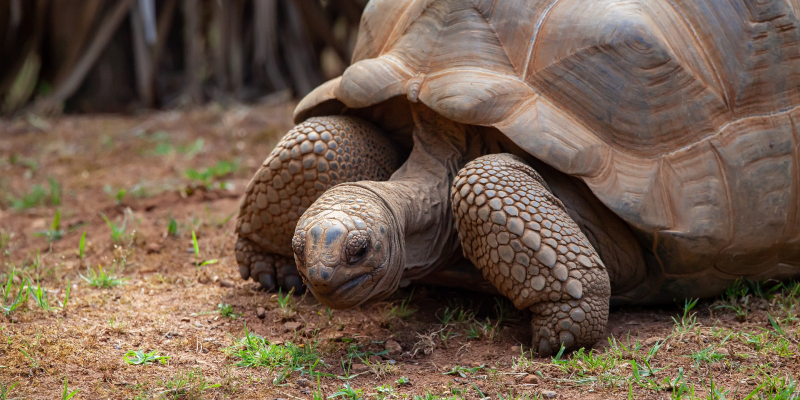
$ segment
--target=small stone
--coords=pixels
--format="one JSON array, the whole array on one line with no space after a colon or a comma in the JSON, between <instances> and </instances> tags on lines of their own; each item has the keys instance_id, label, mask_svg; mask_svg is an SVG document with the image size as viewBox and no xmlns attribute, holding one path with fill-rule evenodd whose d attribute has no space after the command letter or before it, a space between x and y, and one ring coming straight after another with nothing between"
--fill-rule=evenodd
<instances>
[{"instance_id":1,"label":"small stone","mask_svg":"<svg viewBox=\"0 0 800 400\"><path fill-rule=\"evenodd\" d=\"M535 375L531 374L527 374L523 379L523 383L526 384L538 384L539 382L539 378Z\"/></svg>"},{"instance_id":2,"label":"small stone","mask_svg":"<svg viewBox=\"0 0 800 400\"><path fill-rule=\"evenodd\" d=\"M226 280L222 279L224 280L219 280L218 283L220 287L224 287L228 288L235 287L235 285L233 282Z\"/></svg>"},{"instance_id":3,"label":"small stone","mask_svg":"<svg viewBox=\"0 0 800 400\"><path fill-rule=\"evenodd\" d=\"M370 369L369 368L368 366L364 364L359 363L357 364L353 364L350 372L353 373L358 374L366 372Z\"/></svg>"},{"instance_id":4,"label":"small stone","mask_svg":"<svg viewBox=\"0 0 800 400\"><path fill-rule=\"evenodd\" d=\"M256 314L259 319L264 319L266 310L262 307L258 307L256 311Z\"/></svg>"},{"instance_id":5,"label":"small stone","mask_svg":"<svg viewBox=\"0 0 800 400\"><path fill-rule=\"evenodd\" d=\"M310 381L306 379L302 378L296 380L297 385L301 387L309 387L310 383Z\"/></svg>"},{"instance_id":6,"label":"small stone","mask_svg":"<svg viewBox=\"0 0 800 400\"><path fill-rule=\"evenodd\" d=\"M370 363L373 364L379 363L383 360L382 359L380 356L376 355L372 355L368 358Z\"/></svg>"},{"instance_id":7,"label":"small stone","mask_svg":"<svg viewBox=\"0 0 800 400\"><path fill-rule=\"evenodd\" d=\"M147 254L160 253L162 249L162 245L159 243L148 243L146 247Z\"/></svg>"},{"instance_id":8,"label":"small stone","mask_svg":"<svg viewBox=\"0 0 800 400\"><path fill-rule=\"evenodd\" d=\"M721 355L725 357L731 356L730 355L730 353L728 349L726 348L718 348L720 349L716 349L716 352Z\"/></svg>"},{"instance_id":9,"label":"small stone","mask_svg":"<svg viewBox=\"0 0 800 400\"><path fill-rule=\"evenodd\" d=\"M284 325L284 331L287 332L291 332L299 330L302 326L302 323L296 322L286 322Z\"/></svg>"},{"instance_id":10,"label":"small stone","mask_svg":"<svg viewBox=\"0 0 800 400\"><path fill-rule=\"evenodd\" d=\"M647 346L651 346L656 344L656 343L665 341L666 339L662 337L650 337L644 341L644 345Z\"/></svg>"},{"instance_id":11,"label":"small stone","mask_svg":"<svg viewBox=\"0 0 800 400\"><path fill-rule=\"evenodd\" d=\"M399 343L394 340L387 340L386 343L386 347L384 347L388 350L387 355L391 356L400 355L402 352L402 348Z\"/></svg>"},{"instance_id":12,"label":"small stone","mask_svg":"<svg viewBox=\"0 0 800 400\"><path fill-rule=\"evenodd\" d=\"M553 391L547 390L543 390L542 392L541 390L541 395L545 398L551 398L549 399L555 398L557 397L557 393Z\"/></svg>"}]
</instances>

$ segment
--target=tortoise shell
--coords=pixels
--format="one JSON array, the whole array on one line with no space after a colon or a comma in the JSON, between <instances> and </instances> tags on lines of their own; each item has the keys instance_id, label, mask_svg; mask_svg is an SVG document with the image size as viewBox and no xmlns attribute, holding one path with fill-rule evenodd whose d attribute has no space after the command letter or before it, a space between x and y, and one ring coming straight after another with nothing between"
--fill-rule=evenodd
<instances>
[{"instance_id":1,"label":"tortoise shell","mask_svg":"<svg viewBox=\"0 0 800 400\"><path fill-rule=\"evenodd\" d=\"M701 296L714 294L739 275L755 279L796 277L800 272L800 31L800 0L372 0L364 11L352 64L341 77L325 83L301 101L294 114L297 122L316 114L321 104L334 101L348 108L366 108L400 95L424 104L444 116L460 123L496 128L532 156L562 172L582 179L597 198L633 228L647 252L648 264L661 271L657 279L646 282L632 296Z\"/></svg>"}]
</instances>

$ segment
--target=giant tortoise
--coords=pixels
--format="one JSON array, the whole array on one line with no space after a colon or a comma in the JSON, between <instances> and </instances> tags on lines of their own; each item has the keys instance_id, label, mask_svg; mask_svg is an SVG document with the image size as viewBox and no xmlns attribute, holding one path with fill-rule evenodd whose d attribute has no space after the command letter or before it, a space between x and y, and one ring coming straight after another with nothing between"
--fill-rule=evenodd
<instances>
[{"instance_id":1,"label":"giant tortoise","mask_svg":"<svg viewBox=\"0 0 800 400\"><path fill-rule=\"evenodd\" d=\"M248 185L236 226L236 256L242 278L252 278L268 288L306 286L321 303L338 309L379 299L414 281L496 290L520 308L532 310L533 345L541 354L595 343L604 333L610 304L649 304L716 295L739 277L784 279L800 275L800 0L372 0L364 12L351 66L339 77L320 86L301 101L293 114L297 125L277 145Z\"/></svg>"}]
</instances>

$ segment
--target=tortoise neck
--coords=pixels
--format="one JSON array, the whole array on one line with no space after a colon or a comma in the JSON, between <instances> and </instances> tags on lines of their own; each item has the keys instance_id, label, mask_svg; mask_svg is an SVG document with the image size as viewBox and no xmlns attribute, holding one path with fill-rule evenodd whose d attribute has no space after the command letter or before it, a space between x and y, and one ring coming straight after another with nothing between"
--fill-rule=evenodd
<instances>
[{"instance_id":1,"label":"tortoise neck","mask_svg":"<svg viewBox=\"0 0 800 400\"><path fill-rule=\"evenodd\" d=\"M405 258L403 279L414 279L424 276L440 266L452 262L459 245L450 203L450 187L463 161L466 146L466 130L464 126L451 121L422 106L413 106L415 126L413 133L414 146L408 160L392 176L389 181L360 183L381 197L394 215L398 224L398 235L405 239Z\"/></svg>"}]
</instances>

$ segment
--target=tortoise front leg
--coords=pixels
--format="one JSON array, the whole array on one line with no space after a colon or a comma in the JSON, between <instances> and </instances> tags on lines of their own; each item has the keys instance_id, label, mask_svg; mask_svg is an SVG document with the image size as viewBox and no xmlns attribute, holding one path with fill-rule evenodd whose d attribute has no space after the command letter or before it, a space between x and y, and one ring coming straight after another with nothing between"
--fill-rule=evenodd
<instances>
[{"instance_id":1,"label":"tortoise front leg","mask_svg":"<svg viewBox=\"0 0 800 400\"><path fill-rule=\"evenodd\" d=\"M372 125L360 119L346 116L312 117L294 128L284 136L264 162L247 187L241 206L236 228L238 238L235 248L237 262L243 279L252 278L268 290L278 287L301 289L303 283L298 275L291 245L292 239L298 219L326 190L339 183L367 180L380 181L387 180L398 166L399 158L389 141Z\"/></svg>"},{"instance_id":2,"label":"tortoise front leg","mask_svg":"<svg viewBox=\"0 0 800 400\"><path fill-rule=\"evenodd\" d=\"M569 349L592 345L603 336L607 321L610 293L609 279L604 265L587 239L567 213L562 203L553 196L540 176L529 166L511 154L495 154L481 157L467 164L459 173L454 182L451 193L456 224L464 253L499 291L512 300L518 309L530 308L534 314L532 322L533 346L543 356L548 356L559 350L562 344Z\"/></svg>"}]
</instances>

